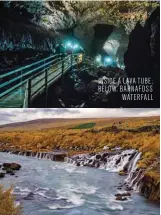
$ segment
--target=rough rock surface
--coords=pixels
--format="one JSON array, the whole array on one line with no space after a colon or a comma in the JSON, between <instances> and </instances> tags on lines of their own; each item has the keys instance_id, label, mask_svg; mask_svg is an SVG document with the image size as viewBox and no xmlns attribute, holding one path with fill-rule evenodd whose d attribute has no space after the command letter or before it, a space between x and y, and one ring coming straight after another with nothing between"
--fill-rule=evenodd
<instances>
[{"instance_id":1,"label":"rough rock surface","mask_svg":"<svg viewBox=\"0 0 161 215\"><path fill-rule=\"evenodd\" d=\"M127 52L125 54L124 59L125 69L128 76L129 77L151 77L154 84L154 100L152 105L156 107L158 106L159 108L159 100L160 96L159 95L160 90L159 84L160 76L160 62L159 57L160 49L159 51L160 43L159 37L160 33L160 20L159 22L160 16L160 10L158 7L151 15L147 20L144 27L139 23L138 22L134 29L131 33L129 37L129 43ZM148 103L149 105L149 100Z\"/></svg>"},{"instance_id":2,"label":"rough rock surface","mask_svg":"<svg viewBox=\"0 0 161 215\"><path fill-rule=\"evenodd\" d=\"M158 180L158 182L154 181L152 177L145 175L142 180L141 186L140 189L141 194L146 197L150 200L152 200L158 202L160 201L160 184Z\"/></svg>"}]
</instances>

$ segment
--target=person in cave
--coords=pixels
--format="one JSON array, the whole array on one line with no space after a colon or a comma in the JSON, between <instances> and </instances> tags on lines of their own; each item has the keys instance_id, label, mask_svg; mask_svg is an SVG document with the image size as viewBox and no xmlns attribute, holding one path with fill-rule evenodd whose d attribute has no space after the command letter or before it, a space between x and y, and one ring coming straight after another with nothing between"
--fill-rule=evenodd
<instances>
[{"instance_id":1,"label":"person in cave","mask_svg":"<svg viewBox=\"0 0 161 215\"><path fill-rule=\"evenodd\" d=\"M64 56L66 53L65 47L63 43L59 44L58 44L56 48L56 54L58 54Z\"/></svg>"}]
</instances>

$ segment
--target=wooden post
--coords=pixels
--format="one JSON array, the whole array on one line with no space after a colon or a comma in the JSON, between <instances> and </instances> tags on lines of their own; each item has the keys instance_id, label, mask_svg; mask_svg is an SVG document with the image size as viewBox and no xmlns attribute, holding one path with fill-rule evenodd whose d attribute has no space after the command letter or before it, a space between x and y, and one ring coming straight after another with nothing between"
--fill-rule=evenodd
<instances>
[{"instance_id":1,"label":"wooden post","mask_svg":"<svg viewBox=\"0 0 161 215\"><path fill-rule=\"evenodd\" d=\"M46 109L48 106L48 73L46 69L45 74L45 99Z\"/></svg>"},{"instance_id":2,"label":"wooden post","mask_svg":"<svg viewBox=\"0 0 161 215\"><path fill-rule=\"evenodd\" d=\"M28 108L32 107L31 106L31 78L29 78L28 81Z\"/></svg>"}]
</instances>

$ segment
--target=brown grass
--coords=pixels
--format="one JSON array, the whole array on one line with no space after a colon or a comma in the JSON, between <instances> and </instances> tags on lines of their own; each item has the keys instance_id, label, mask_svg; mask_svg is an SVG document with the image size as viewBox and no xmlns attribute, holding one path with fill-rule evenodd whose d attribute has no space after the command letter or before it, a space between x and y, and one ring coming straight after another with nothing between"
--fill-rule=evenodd
<instances>
[{"instance_id":1,"label":"brown grass","mask_svg":"<svg viewBox=\"0 0 161 215\"><path fill-rule=\"evenodd\" d=\"M20 215L20 207L15 207L14 202L14 198L11 194L11 190L13 189L9 189L5 191L4 192L1 185L0 187L0 215Z\"/></svg>"}]
</instances>

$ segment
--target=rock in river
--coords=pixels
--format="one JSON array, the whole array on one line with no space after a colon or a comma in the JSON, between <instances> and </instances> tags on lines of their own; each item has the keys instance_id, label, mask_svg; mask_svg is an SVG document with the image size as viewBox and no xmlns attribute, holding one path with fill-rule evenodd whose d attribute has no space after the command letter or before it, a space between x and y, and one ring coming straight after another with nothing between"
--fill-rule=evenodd
<instances>
[{"instance_id":1,"label":"rock in river","mask_svg":"<svg viewBox=\"0 0 161 215\"><path fill-rule=\"evenodd\" d=\"M8 169L15 170L19 170L21 167L21 165L16 163L3 163L3 168L4 170Z\"/></svg>"}]
</instances>

